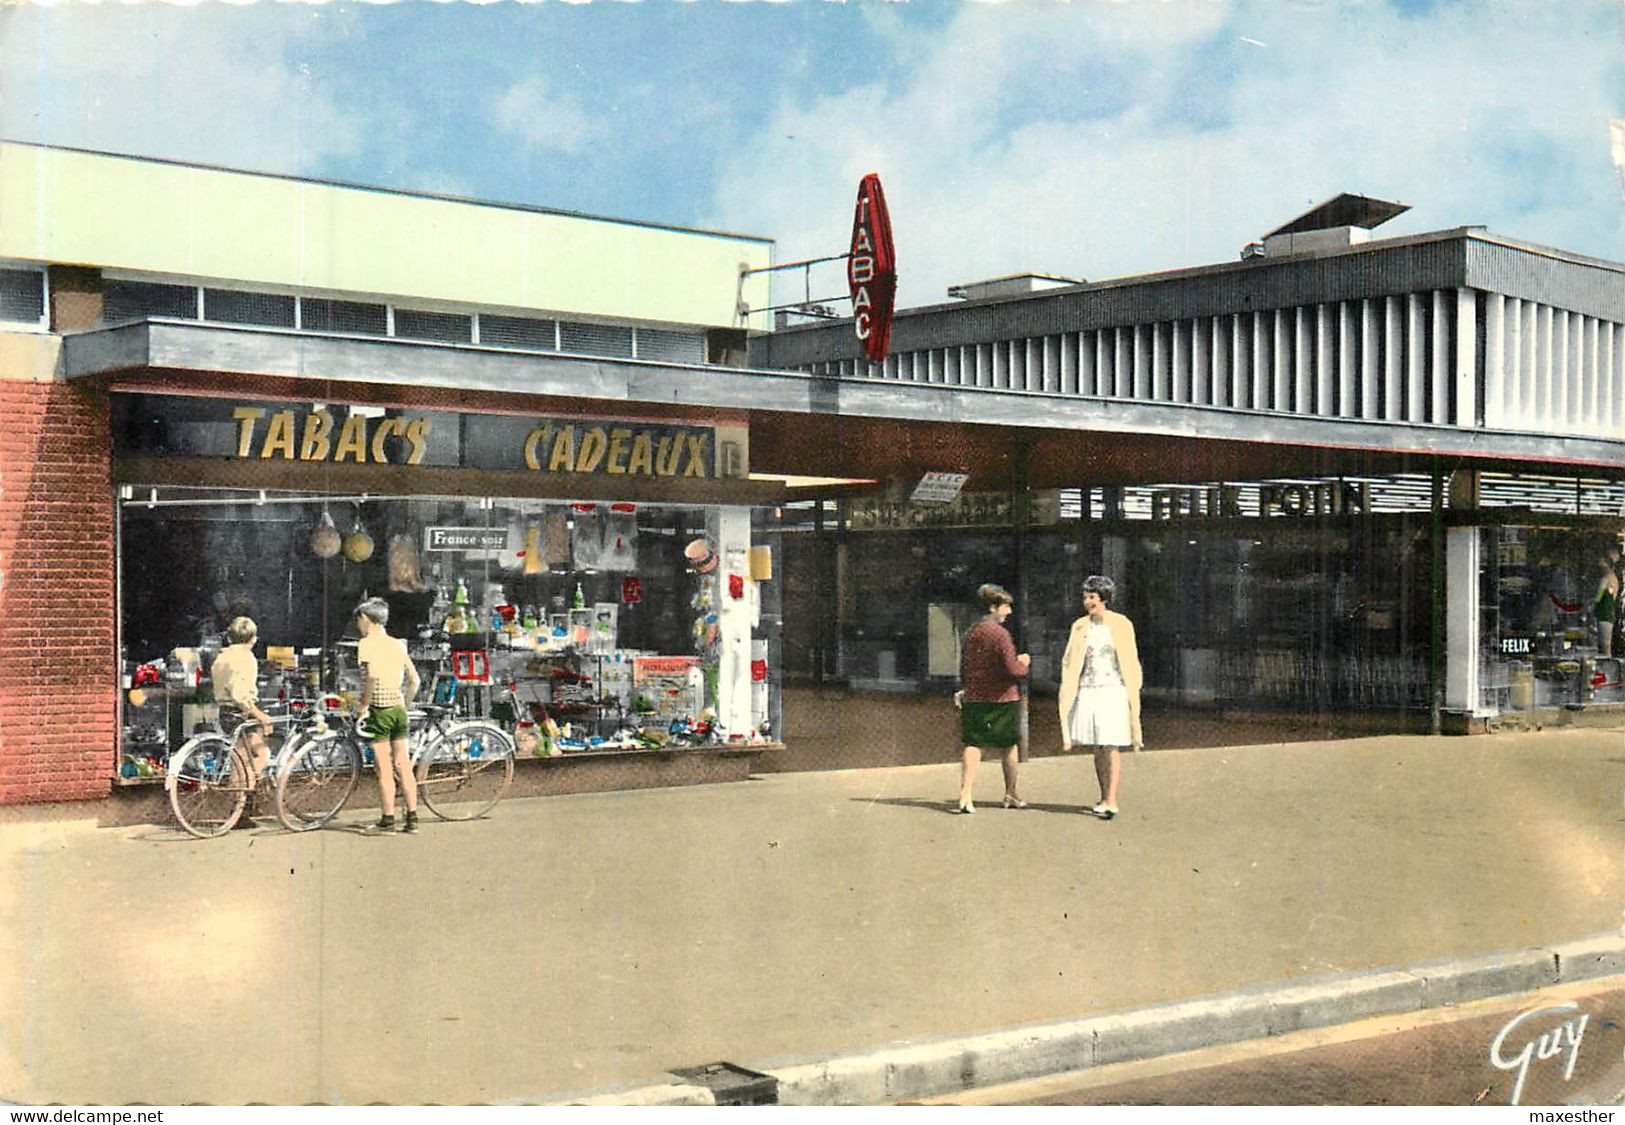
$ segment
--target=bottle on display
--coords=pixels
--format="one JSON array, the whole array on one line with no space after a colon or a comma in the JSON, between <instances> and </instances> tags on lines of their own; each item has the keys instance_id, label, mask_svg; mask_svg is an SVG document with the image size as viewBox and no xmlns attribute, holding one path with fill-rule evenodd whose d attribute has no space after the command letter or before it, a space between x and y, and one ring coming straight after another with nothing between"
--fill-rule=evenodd
<instances>
[{"instance_id":1,"label":"bottle on display","mask_svg":"<svg viewBox=\"0 0 1625 1125\"><path fill-rule=\"evenodd\" d=\"M467 605L469 601L469 597L467 587L463 578L459 577L457 581L454 595L452 600L454 605Z\"/></svg>"},{"instance_id":2,"label":"bottle on display","mask_svg":"<svg viewBox=\"0 0 1625 1125\"><path fill-rule=\"evenodd\" d=\"M523 610L522 619L522 627L527 630L535 629L538 625L536 608L532 605L526 605Z\"/></svg>"},{"instance_id":3,"label":"bottle on display","mask_svg":"<svg viewBox=\"0 0 1625 1125\"><path fill-rule=\"evenodd\" d=\"M576 585L572 600L571 607L574 609L584 609L586 604L582 585L579 581Z\"/></svg>"},{"instance_id":4,"label":"bottle on display","mask_svg":"<svg viewBox=\"0 0 1625 1125\"><path fill-rule=\"evenodd\" d=\"M491 632L494 634L502 631L503 623L500 611L494 607L491 614Z\"/></svg>"}]
</instances>

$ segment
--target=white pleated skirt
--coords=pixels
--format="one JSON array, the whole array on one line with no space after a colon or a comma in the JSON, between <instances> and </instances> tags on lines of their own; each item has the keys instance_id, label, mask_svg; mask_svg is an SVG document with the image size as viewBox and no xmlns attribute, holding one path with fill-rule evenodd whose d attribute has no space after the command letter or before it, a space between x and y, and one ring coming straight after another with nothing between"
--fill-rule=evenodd
<instances>
[{"instance_id":1,"label":"white pleated skirt","mask_svg":"<svg viewBox=\"0 0 1625 1125\"><path fill-rule=\"evenodd\" d=\"M1120 683L1079 688L1071 717L1070 736L1074 745L1128 747L1132 742L1128 695L1125 686Z\"/></svg>"}]
</instances>

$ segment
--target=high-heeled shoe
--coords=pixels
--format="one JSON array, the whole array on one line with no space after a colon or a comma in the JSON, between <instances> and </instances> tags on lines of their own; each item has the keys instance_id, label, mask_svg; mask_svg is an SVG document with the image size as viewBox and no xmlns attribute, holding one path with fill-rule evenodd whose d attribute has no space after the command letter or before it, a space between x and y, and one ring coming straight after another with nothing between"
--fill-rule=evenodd
<instances>
[{"instance_id":1,"label":"high-heeled shoe","mask_svg":"<svg viewBox=\"0 0 1625 1125\"><path fill-rule=\"evenodd\" d=\"M959 814L972 814L976 811L973 803L959 803L955 811Z\"/></svg>"},{"instance_id":2,"label":"high-heeled shoe","mask_svg":"<svg viewBox=\"0 0 1625 1125\"><path fill-rule=\"evenodd\" d=\"M1006 795L1003 800L1003 808L1008 809L1024 809L1028 807L1028 803L1016 797L1010 795Z\"/></svg>"}]
</instances>

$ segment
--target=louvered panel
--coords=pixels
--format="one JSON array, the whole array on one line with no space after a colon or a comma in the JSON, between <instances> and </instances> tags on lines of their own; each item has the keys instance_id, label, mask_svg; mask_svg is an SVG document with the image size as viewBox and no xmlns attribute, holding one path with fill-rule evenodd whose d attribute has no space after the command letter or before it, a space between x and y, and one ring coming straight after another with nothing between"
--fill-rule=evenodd
<instances>
[{"instance_id":1,"label":"louvered panel","mask_svg":"<svg viewBox=\"0 0 1625 1125\"><path fill-rule=\"evenodd\" d=\"M1273 314L1268 311L1249 313L1251 358L1250 363L1250 398L1247 405L1255 409L1270 409L1271 381L1272 322Z\"/></svg>"},{"instance_id":2,"label":"louvered panel","mask_svg":"<svg viewBox=\"0 0 1625 1125\"><path fill-rule=\"evenodd\" d=\"M1098 331L1080 331L1078 345L1078 393L1087 396L1098 396L1098 361L1099 335Z\"/></svg>"},{"instance_id":3,"label":"louvered panel","mask_svg":"<svg viewBox=\"0 0 1625 1125\"><path fill-rule=\"evenodd\" d=\"M1347 418L1355 417L1358 413L1358 378L1359 302L1345 301L1338 304L1338 415Z\"/></svg>"},{"instance_id":4,"label":"louvered panel","mask_svg":"<svg viewBox=\"0 0 1625 1125\"><path fill-rule=\"evenodd\" d=\"M995 385L995 353L994 344L977 344L977 354L976 385L980 387L991 387Z\"/></svg>"},{"instance_id":5,"label":"louvered panel","mask_svg":"<svg viewBox=\"0 0 1625 1125\"><path fill-rule=\"evenodd\" d=\"M1454 373L1448 419L1455 424L1464 427L1474 427L1482 424L1481 381L1479 367L1478 299L1473 290L1458 287L1455 296L1455 309L1451 327Z\"/></svg>"},{"instance_id":6,"label":"louvered panel","mask_svg":"<svg viewBox=\"0 0 1625 1125\"><path fill-rule=\"evenodd\" d=\"M1060 336L1060 392L1069 395L1079 394L1079 360L1082 333L1070 332Z\"/></svg>"},{"instance_id":7,"label":"louvered panel","mask_svg":"<svg viewBox=\"0 0 1625 1125\"><path fill-rule=\"evenodd\" d=\"M1429 384L1428 372L1431 355L1427 343L1427 294L1408 294L1404 301L1403 395L1404 399L1403 418L1411 422L1425 421L1426 416L1426 397Z\"/></svg>"},{"instance_id":8,"label":"louvered panel","mask_svg":"<svg viewBox=\"0 0 1625 1125\"><path fill-rule=\"evenodd\" d=\"M1337 356L1336 352L1338 307L1334 304L1322 303L1315 307L1315 411L1321 418L1336 417L1336 398Z\"/></svg>"},{"instance_id":9,"label":"louvered panel","mask_svg":"<svg viewBox=\"0 0 1625 1125\"><path fill-rule=\"evenodd\" d=\"M1574 346L1571 318L1567 310L1552 308L1552 391L1551 422L1560 427L1566 426L1572 421L1569 410L1573 395L1577 355Z\"/></svg>"},{"instance_id":10,"label":"louvered panel","mask_svg":"<svg viewBox=\"0 0 1625 1125\"><path fill-rule=\"evenodd\" d=\"M1554 417L1555 390L1554 385L1554 328L1553 309L1549 306L1541 305L1536 308L1535 323L1535 338L1536 342L1535 369L1536 385L1534 411L1531 417L1536 429L1544 429L1552 424Z\"/></svg>"},{"instance_id":11,"label":"louvered panel","mask_svg":"<svg viewBox=\"0 0 1625 1125\"><path fill-rule=\"evenodd\" d=\"M1360 304L1361 329L1360 344L1360 404L1358 416L1367 420L1380 419L1381 377L1381 350L1383 306L1382 300L1363 299Z\"/></svg>"},{"instance_id":12,"label":"louvered panel","mask_svg":"<svg viewBox=\"0 0 1625 1125\"><path fill-rule=\"evenodd\" d=\"M1515 363L1516 345L1512 335L1517 316L1514 308L1508 316L1511 302L1501 294L1491 293L1486 295L1484 306L1485 315L1484 408L1486 425L1493 428L1503 425L1515 388L1511 363ZM1463 331L1457 338L1465 341L1467 335Z\"/></svg>"},{"instance_id":13,"label":"louvered panel","mask_svg":"<svg viewBox=\"0 0 1625 1125\"><path fill-rule=\"evenodd\" d=\"M1224 407L1232 405L1233 376L1231 370L1234 357L1233 341L1231 335L1233 318L1226 316L1217 316L1211 319L1211 405Z\"/></svg>"},{"instance_id":14,"label":"louvered panel","mask_svg":"<svg viewBox=\"0 0 1625 1125\"><path fill-rule=\"evenodd\" d=\"M1619 327L1612 321L1600 321L1599 326L1599 417L1602 434L1607 437L1625 433L1625 418L1621 414L1622 399L1625 395L1619 363Z\"/></svg>"},{"instance_id":15,"label":"louvered panel","mask_svg":"<svg viewBox=\"0 0 1625 1125\"><path fill-rule=\"evenodd\" d=\"M1299 413L1312 414L1315 409L1313 393L1314 387L1314 307L1300 307L1290 310L1291 320L1290 330L1292 342L1290 380L1291 399L1289 409Z\"/></svg>"},{"instance_id":16,"label":"louvered panel","mask_svg":"<svg viewBox=\"0 0 1625 1125\"><path fill-rule=\"evenodd\" d=\"M1113 329L1113 393L1117 398L1126 399L1133 397L1133 330L1120 327Z\"/></svg>"},{"instance_id":17,"label":"louvered panel","mask_svg":"<svg viewBox=\"0 0 1625 1125\"><path fill-rule=\"evenodd\" d=\"M1452 291L1435 290L1431 295L1429 335L1428 383L1426 421L1436 424L1448 424L1450 420L1448 406L1454 355L1451 336L1451 309L1457 295Z\"/></svg>"},{"instance_id":18,"label":"louvered panel","mask_svg":"<svg viewBox=\"0 0 1625 1125\"><path fill-rule=\"evenodd\" d=\"M1230 360L1229 364L1230 382L1229 403L1232 407L1243 408L1251 406L1250 385L1250 316L1242 314L1226 317L1229 334Z\"/></svg>"},{"instance_id":19,"label":"louvered panel","mask_svg":"<svg viewBox=\"0 0 1625 1125\"><path fill-rule=\"evenodd\" d=\"M1191 402L1201 405L1212 403L1213 367L1213 318L1203 317L1194 321L1192 329L1191 385Z\"/></svg>"},{"instance_id":20,"label":"louvered panel","mask_svg":"<svg viewBox=\"0 0 1625 1125\"><path fill-rule=\"evenodd\" d=\"M1382 416L1385 420L1396 421L1402 419L1404 406L1403 376L1404 372L1404 319L1405 304L1403 298L1389 296L1382 300Z\"/></svg>"},{"instance_id":21,"label":"louvered panel","mask_svg":"<svg viewBox=\"0 0 1625 1125\"><path fill-rule=\"evenodd\" d=\"M1171 346L1170 401L1188 403L1192 401L1191 386L1191 347L1195 329L1194 321L1182 320L1171 323Z\"/></svg>"},{"instance_id":22,"label":"louvered panel","mask_svg":"<svg viewBox=\"0 0 1625 1125\"><path fill-rule=\"evenodd\" d=\"M661 362L692 364L703 364L706 360L706 340L703 332L687 332L649 328L638 328L635 332L634 344L638 358Z\"/></svg>"},{"instance_id":23,"label":"louvered panel","mask_svg":"<svg viewBox=\"0 0 1625 1125\"><path fill-rule=\"evenodd\" d=\"M1538 338L1538 309L1534 302L1519 300L1519 353L1518 374L1519 410L1514 423L1520 428L1527 428L1537 417L1539 412L1538 399L1541 383L1537 367L1539 353Z\"/></svg>"},{"instance_id":24,"label":"louvered panel","mask_svg":"<svg viewBox=\"0 0 1625 1125\"><path fill-rule=\"evenodd\" d=\"M1580 318L1583 322L1582 342L1583 346L1583 363L1581 371L1581 383L1583 390L1581 417L1587 432L1601 433L1601 383L1600 358L1601 324L1597 318L1586 316Z\"/></svg>"}]
</instances>

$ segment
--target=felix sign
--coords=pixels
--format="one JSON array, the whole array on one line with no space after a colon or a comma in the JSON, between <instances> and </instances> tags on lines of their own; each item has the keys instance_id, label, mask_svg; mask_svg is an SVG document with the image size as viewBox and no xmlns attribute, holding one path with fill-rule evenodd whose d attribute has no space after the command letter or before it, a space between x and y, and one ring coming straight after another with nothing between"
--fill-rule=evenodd
<instances>
[{"instance_id":1,"label":"felix sign","mask_svg":"<svg viewBox=\"0 0 1625 1125\"><path fill-rule=\"evenodd\" d=\"M870 173L861 180L858 192L847 272L853 311L855 333L871 362L883 362L888 353L896 286L895 257L888 214L878 174Z\"/></svg>"}]
</instances>

